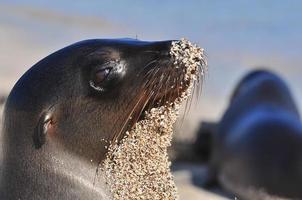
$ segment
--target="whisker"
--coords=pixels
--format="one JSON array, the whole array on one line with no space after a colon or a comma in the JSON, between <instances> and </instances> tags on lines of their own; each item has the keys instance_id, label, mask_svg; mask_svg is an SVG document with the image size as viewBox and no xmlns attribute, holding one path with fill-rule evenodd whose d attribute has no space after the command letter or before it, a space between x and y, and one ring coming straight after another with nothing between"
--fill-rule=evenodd
<instances>
[{"instance_id":1,"label":"whisker","mask_svg":"<svg viewBox=\"0 0 302 200\"><path fill-rule=\"evenodd\" d=\"M157 63L159 59L157 58L158 59L154 59L152 60L143 67L142 68L138 74L136 75L140 76L141 74L142 73L149 68L152 64ZM145 74L147 75L151 72L149 71Z\"/></svg>"},{"instance_id":2,"label":"whisker","mask_svg":"<svg viewBox=\"0 0 302 200\"><path fill-rule=\"evenodd\" d=\"M154 68L153 71L152 75L149 80L148 79L144 85L144 87L148 88L151 84L152 86L151 81L153 84L156 75L160 69L161 68Z\"/></svg>"},{"instance_id":3,"label":"whisker","mask_svg":"<svg viewBox=\"0 0 302 200\"><path fill-rule=\"evenodd\" d=\"M158 84L156 88L157 88L156 93L156 95L155 95L151 104L152 105L154 105L156 100L158 97L159 94L160 96L160 92L162 88L162 86L163 74L162 74ZM160 104L162 101L162 96L159 100Z\"/></svg>"},{"instance_id":4,"label":"whisker","mask_svg":"<svg viewBox=\"0 0 302 200\"><path fill-rule=\"evenodd\" d=\"M150 69L151 73L147 76L152 76L144 83L146 84L142 84L141 90L144 91L144 94L139 98L137 102L134 106L130 113L126 118L125 122L120 130L121 131L117 134L114 134L114 136L112 140L114 142L116 142L120 136L121 136L123 132L125 132L126 125L129 124L129 117L133 117L132 115L136 110L138 106L139 106L141 102L144 98L144 97L148 99L146 99L141 111L139 112L139 116L146 105L149 101L150 97L151 98L150 94L144 95L147 93L146 90L149 86L154 84L154 82L156 79L154 78L158 72L159 70L159 68L155 68L151 70ZM149 93L153 94L152 92ZM136 118L135 120L137 120Z\"/></svg>"},{"instance_id":5,"label":"whisker","mask_svg":"<svg viewBox=\"0 0 302 200\"><path fill-rule=\"evenodd\" d=\"M187 112L186 111L185 115L189 115L188 114L191 109L192 102L195 94L196 94L195 89L195 83L194 81L192 88L192 93L188 98L189 106Z\"/></svg>"},{"instance_id":6,"label":"whisker","mask_svg":"<svg viewBox=\"0 0 302 200\"><path fill-rule=\"evenodd\" d=\"M169 74L168 72L167 77L168 77L165 82L164 98L164 100L165 104L168 100L167 98L168 92L169 82L171 73L169 70Z\"/></svg>"},{"instance_id":7,"label":"whisker","mask_svg":"<svg viewBox=\"0 0 302 200\"><path fill-rule=\"evenodd\" d=\"M145 98L144 94L143 96L142 94L141 96L134 106L130 112L126 117L125 123L123 124L121 129L120 130L118 134L114 134L114 136L112 140L111 140L113 144L119 141L116 140L121 136L121 135L125 129L126 126L129 122L129 118L130 120L133 113L140 104L143 98Z\"/></svg>"},{"instance_id":8,"label":"whisker","mask_svg":"<svg viewBox=\"0 0 302 200\"><path fill-rule=\"evenodd\" d=\"M150 107L154 106L156 100L159 93L160 93L159 91L161 88L160 83L159 81L158 85L153 86L151 89L152 92L153 90L153 93L152 102L150 102L148 110L150 109ZM155 77L151 85L154 85L154 82L158 80L155 79ZM155 90L154 92L154 88L157 88L156 92Z\"/></svg>"},{"instance_id":9,"label":"whisker","mask_svg":"<svg viewBox=\"0 0 302 200\"><path fill-rule=\"evenodd\" d=\"M149 101L153 93L154 92L150 92L148 95L147 93L146 100L141 108L137 113L136 111L136 114L133 118L132 116L133 126L138 121L141 115ZM131 128L133 127L128 127Z\"/></svg>"},{"instance_id":10,"label":"whisker","mask_svg":"<svg viewBox=\"0 0 302 200\"><path fill-rule=\"evenodd\" d=\"M122 134L127 123L128 125L130 117L136 108L139 104L141 100L142 98L143 100L144 95L141 96L141 97L135 105L131 112L127 115L125 122L120 130L121 130L118 134L114 134L112 141L111 139L111 144L115 143ZM95 185L95 182L99 171L99 167L102 161L102 158L100 158L98 162L97 167L95 173L94 179L93 181L93 185ZM127 105L127 109L131 104L131 103L130 101ZM121 117L119 117L116 121L122 120L121 119ZM139 115L140 115L142 111L141 110ZM146 103L148 101L147 99ZM142 106L145 107L145 106L146 105ZM112 132L114 132L113 129ZM143 111L143 108L142 109Z\"/></svg>"}]
</instances>

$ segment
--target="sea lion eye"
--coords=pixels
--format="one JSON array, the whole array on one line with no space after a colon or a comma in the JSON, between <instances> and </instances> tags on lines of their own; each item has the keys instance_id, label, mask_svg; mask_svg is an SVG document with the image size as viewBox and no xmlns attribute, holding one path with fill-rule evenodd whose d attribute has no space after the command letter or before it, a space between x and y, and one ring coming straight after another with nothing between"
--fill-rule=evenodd
<instances>
[{"instance_id":1,"label":"sea lion eye","mask_svg":"<svg viewBox=\"0 0 302 200\"><path fill-rule=\"evenodd\" d=\"M96 72L95 75L94 83L97 84L102 83L106 78L109 74L111 70L111 68L104 68L106 69L102 69Z\"/></svg>"},{"instance_id":2,"label":"sea lion eye","mask_svg":"<svg viewBox=\"0 0 302 200\"><path fill-rule=\"evenodd\" d=\"M100 69L94 72L92 77L90 81L90 86L96 90L99 91L103 91L102 84L106 79L110 73L112 69L111 67L107 67L107 68Z\"/></svg>"}]
</instances>

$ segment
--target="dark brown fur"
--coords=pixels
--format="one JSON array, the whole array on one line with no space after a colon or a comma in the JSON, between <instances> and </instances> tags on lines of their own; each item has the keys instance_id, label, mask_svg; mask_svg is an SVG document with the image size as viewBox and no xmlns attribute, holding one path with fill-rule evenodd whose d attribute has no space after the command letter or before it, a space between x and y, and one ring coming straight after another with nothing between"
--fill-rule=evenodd
<instances>
[{"instance_id":1,"label":"dark brown fur","mask_svg":"<svg viewBox=\"0 0 302 200\"><path fill-rule=\"evenodd\" d=\"M43 59L27 71L16 84L9 95L4 113L5 117L2 134L3 158L1 165L0 194L0 199L23 199L27 200L48 199L107 199L104 181L97 172L98 165L104 159L109 143L120 139L123 135L142 115L143 110L176 98L179 93L179 85L183 78L180 71L173 66L169 53L171 41L157 42L146 42L135 40L89 40L74 44L58 51ZM99 91L91 86L91 76L98 72L102 73L107 65L111 67L110 73L101 84ZM175 89L171 90L172 84Z\"/></svg>"}]
</instances>

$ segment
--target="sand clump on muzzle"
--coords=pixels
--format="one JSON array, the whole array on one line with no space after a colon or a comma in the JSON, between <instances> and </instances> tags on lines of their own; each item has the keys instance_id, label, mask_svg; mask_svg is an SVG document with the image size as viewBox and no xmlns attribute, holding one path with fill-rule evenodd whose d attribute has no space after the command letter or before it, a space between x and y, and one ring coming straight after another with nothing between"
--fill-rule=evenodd
<instances>
[{"instance_id":1,"label":"sand clump on muzzle","mask_svg":"<svg viewBox=\"0 0 302 200\"><path fill-rule=\"evenodd\" d=\"M180 95L174 102L164 106L153 108L145 113L145 118L135 124L131 130L126 132L126 134L119 144L116 143L109 145L107 157L102 164L101 168L105 174L107 184L114 200L120 200L151 199L155 200L160 199L178 199L177 190L170 169L171 162L169 161L167 149L171 144L173 129L173 125L178 117L181 103L188 98L191 94L194 82L198 79L199 74L203 75L205 69L206 63L202 49L192 44L186 39L173 42L170 53L174 61L175 66L183 66L185 75L184 78L187 84L188 89L180 94Z\"/></svg>"}]
</instances>

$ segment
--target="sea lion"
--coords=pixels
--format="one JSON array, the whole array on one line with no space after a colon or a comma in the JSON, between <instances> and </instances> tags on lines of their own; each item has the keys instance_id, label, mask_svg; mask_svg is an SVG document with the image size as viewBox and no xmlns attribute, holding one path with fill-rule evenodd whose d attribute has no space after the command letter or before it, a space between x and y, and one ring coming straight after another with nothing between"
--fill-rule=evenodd
<instances>
[{"instance_id":1,"label":"sea lion","mask_svg":"<svg viewBox=\"0 0 302 200\"><path fill-rule=\"evenodd\" d=\"M97 173L98 166L105 157L107 150L108 142L118 143L125 133L139 120L143 119L145 110L171 103L189 86L186 81L183 64L175 62L170 53L172 41L149 42L129 39L96 39L79 42L64 48L46 57L29 69L19 80L10 93L5 106L1 145L3 158L1 164L0 199L23 199L27 200L46 199L110 199L104 178Z\"/></svg>"},{"instance_id":2,"label":"sea lion","mask_svg":"<svg viewBox=\"0 0 302 200\"><path fill-rule=\"evenodd\" d=\"M265 70L257 70L250 73L242 79L234 91L229 105L221 120L213 130L210 141L211 145L210 165L211 177L208 183L214 183L215 179L226 189L234 194L241 199L276 199L281 198L302 199L302 192L301 188L302 180L302 126L297 108L290 91L286 84L280 77L275 74ZM207 138L210 133L206 133L200 138ZM205 150L201 146L200 150Z\"/></svg>"}]
</instances>

